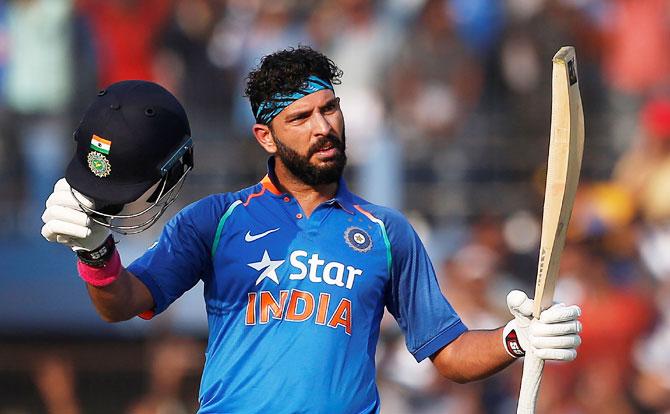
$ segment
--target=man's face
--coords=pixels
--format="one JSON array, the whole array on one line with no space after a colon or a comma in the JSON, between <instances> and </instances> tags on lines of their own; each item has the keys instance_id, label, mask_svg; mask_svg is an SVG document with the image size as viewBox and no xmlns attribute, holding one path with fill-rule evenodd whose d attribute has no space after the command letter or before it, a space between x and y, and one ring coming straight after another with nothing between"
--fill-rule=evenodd
<instances>
[{"instance_id":1,"label":"man's face","mask_svg":"<svg viewBox=\"0 0 670 414\"><path fill-rule=\"evenodd\" d=\"M306 96L294 102L283 110L272 122L270 130L277 149L275 154L291 173L306 184L313 186L337 182L341 176L346 163L344 122L343 117L339 104L339 98L335 97L333 91L325 89Z\"/></svg>"}]
</instances>

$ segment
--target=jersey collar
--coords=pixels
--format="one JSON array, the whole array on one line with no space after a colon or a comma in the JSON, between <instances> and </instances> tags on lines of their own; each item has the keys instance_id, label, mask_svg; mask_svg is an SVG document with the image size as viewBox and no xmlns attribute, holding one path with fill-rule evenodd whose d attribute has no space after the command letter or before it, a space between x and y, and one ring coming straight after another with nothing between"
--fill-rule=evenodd
<instances>
[{"instance_id":1,"label":"jersey collar","mask_svg":"<svg viewBox=\"0 0 670 414\"><path fill-rule=\"evenodd\" d=\"M353 215L354 213L354 207L353 194L348 189L345 180L341 177L338 183L338 188L335 196L331 199L325 202L327 204L336 204L346 212ZM274 156L270 156L267 162L267 173L260 183L266 190L276 196L285 196L287 195L279 190L279 189L275 184L278 180L275 174L275 161Z\"/></svg>"}]
</instances>

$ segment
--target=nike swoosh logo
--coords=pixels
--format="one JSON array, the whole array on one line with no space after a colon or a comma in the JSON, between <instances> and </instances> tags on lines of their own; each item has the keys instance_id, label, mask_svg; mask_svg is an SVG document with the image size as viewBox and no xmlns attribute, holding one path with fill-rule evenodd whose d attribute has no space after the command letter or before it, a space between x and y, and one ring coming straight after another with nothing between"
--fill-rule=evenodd
<instances>
[{"instance_id":1,"label":"nike swoosh logo","mask_svg":"<svg viewBox=\"0 0 670 414\"><path fill-rule=\"evenodd\" d=\"M252 235L249 230L245 236L245 241L248 242L252 242L259 239L264 237L274 232L279 230L279 228L275 228L255 235Z\"/></svg>"}]
</instances>

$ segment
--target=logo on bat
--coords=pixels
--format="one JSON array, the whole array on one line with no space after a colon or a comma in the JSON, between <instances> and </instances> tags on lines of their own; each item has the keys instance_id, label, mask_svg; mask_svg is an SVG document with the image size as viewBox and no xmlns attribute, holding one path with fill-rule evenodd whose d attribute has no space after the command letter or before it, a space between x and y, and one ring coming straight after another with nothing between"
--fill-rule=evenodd
<instances>
[{"instance_id":1,"label":"logo on bat","mask_svg":"<svg viewBox=\"0 0 670 414\"><path fill-rule=\"evenodd\" d=\"M578 80L576 68L574 59L567 61L568 70L568 74L569 84L572 85L578 82Z\"/></svg>"}]
</instances>

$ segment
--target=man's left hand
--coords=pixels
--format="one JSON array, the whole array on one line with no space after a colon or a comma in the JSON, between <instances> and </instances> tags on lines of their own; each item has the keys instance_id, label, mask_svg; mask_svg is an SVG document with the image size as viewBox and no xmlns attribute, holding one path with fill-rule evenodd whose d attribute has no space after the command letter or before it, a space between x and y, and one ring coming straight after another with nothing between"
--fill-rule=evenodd
<instances>
[{"instance_id":1,"label":"man's left hand","mask_svg":"<svg viewBox=\"0 0 670 414\"><path fill-rule=\"evenodd\" d=\"M573 361L577 355L577 348L581 343L580 334L582 326L578 319L581 314L581 310L578 305L567 306L561 303L556 304L541 312L539 320L532 318L533 300L528 298L524 292L517 290L509 292L507 299L508 308L514 317L505 327L503 333L503 342L508 353L517 358L529 351L544 360Z\"/></svg>"}]
</instances>

